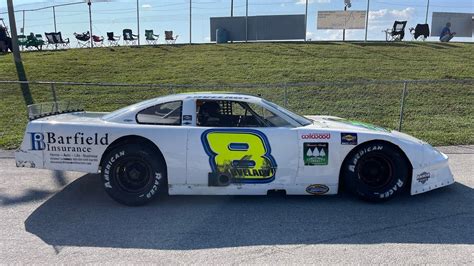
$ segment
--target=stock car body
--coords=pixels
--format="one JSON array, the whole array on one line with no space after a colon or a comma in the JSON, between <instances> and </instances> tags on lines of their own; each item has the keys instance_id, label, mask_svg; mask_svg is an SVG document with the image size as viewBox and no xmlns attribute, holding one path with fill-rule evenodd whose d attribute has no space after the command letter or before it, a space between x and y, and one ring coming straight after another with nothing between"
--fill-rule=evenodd
<instances>
[{"instance_id":1,"label":"stock car body","mask_svg":"<svg viewBox=\"0 0 474 266\"><path fill-rule=\"evenodd\" d=\"M53 112L47 113L30 111L30 118L21 147L15 154L17 166L92 173L100 173L104 188L111 197L121 203L129 205L144 205L163 191L171 195L264 195L272 191L283 191L290 195L323 195L336 194L343 183L346 189L367 200L382 201L393 198L407 188L414 195L452 184L454 180L448 165L448 157L425 142L400 132L392 131L372 125L329 116L299 116L275 104L255 96L231 93L187 93L160 97L132 105L110 113L97 113L58 107L58 103L53 103ZM31 110L38 110L39 106L31 106Z\"/></svg>"}]
</instances>

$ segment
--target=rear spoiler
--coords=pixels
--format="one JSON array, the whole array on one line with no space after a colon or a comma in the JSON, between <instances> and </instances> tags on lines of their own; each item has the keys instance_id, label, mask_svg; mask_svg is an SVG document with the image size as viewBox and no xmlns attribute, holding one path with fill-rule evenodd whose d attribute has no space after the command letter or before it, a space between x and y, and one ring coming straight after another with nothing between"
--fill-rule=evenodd
<instances>
[{"instance_id":1,"label":"rear spoiler","mask_svg":"<svg viewBox=\"0 0 474 266\"><path fill-rule=\"evenodd\" d=\"M30 121L41 118L65 113L79 112L84 111L84 108L79 104L75 102L65 101L59 102L48 102L28 105L28 117Z\"/></svg>"}]
</instances>

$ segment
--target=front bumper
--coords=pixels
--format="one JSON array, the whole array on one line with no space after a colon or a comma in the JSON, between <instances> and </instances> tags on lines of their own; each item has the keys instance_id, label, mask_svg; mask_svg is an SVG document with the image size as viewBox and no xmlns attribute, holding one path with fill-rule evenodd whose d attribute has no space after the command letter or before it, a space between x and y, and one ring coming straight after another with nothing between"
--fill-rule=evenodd
<instances>
[{"instance_id":1,"label":"front bumper","mask_svg":"<svg viewBox=\"0 0 474 266\"><path fill-rule=\"evenodd\" d=\"M411 195L414 195L426 192L442 187L450 185L454 183L454 179L448 163L448 157L446 154L436 151L437 152L436 156L429 156L430 158L426 158L429 163L424 165L424 166L413 170L411 189Z\"/></svg>"}]
</instances>

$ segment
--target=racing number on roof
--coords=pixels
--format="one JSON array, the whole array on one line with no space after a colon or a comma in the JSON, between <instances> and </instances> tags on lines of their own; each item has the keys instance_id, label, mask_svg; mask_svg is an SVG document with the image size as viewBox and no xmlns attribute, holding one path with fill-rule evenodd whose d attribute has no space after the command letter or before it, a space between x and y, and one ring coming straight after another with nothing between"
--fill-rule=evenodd
<instances>
[{"instance_id":1,"label":"racing number on roof","mask_svg":"<svg viewBox=\"0 0 474 266\"><path fill-rule=\"evenodd\" d=\"M213 129L203 132L201 139L205 150L208 155L211 168L213 173L221 174L225 174L231 177L231 182L238 183L267 183L273 181L276 173L277 165L271 153L271 149L268 141L265 135L261 132L256 130L242 129Z\"/></svg>"}]
</instances>

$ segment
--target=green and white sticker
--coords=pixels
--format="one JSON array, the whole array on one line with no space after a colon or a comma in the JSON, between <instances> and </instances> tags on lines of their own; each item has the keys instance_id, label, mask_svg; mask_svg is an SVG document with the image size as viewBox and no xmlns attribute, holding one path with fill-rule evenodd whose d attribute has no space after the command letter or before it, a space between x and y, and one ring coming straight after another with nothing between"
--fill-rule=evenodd
<instances>
[{"instance_id":1,"label":"green and white sticker","mask_svg":"<svg viewBox=\"0 0 474 266\"><path fill-rule=\"evenodd\" d=\"M305 166L326 165L328 165L329 152L328 143L304 143L303 153L304 163Z\"/></svg>"}]
</instances>

